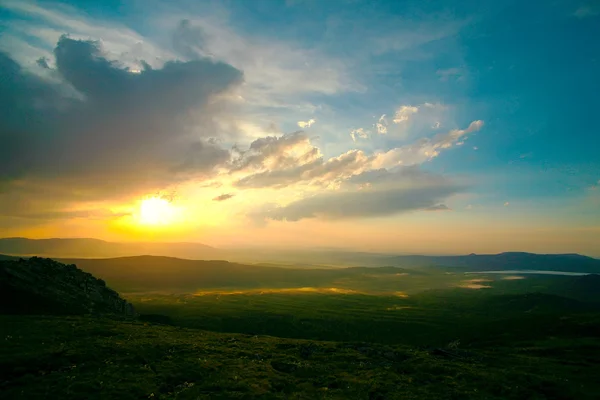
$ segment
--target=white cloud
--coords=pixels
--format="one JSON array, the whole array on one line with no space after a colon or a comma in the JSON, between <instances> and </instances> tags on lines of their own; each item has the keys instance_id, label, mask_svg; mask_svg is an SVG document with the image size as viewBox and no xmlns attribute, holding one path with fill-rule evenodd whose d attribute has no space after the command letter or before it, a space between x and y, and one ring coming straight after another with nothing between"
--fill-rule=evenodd
<instances>
[{"instance_id":1,"label":"white cloud","mask_svg":"<svg viewBox=\"0 0 600 400\"><path fill-rule=\"evenodd\" d=\"M175 22L178 16L183 21L179 23L178 47L180 54L188 57L197 56L207 56L224 61L244 71L246 83L243 89L243 97L251 104L256 106L281 107L287 105L293 109L302 100L297 97L311 92L329 95L343 92L361 90L362 86L351 78L344 62L314 48L303 47L291 41L281 41L271 36L267 38L239 34L226 18L191 16L187 13L174 9L170 21Z\"/></svg>"},{"instance_id":2,"label":"white cloud","mask_svg":"<svg viewBox=\"0 0 600 400\"><path fill-rule=\"evenodd\" d=\"M358 128L350 131L350 135L353 141L355 142L359 139L365 139L369 138L370 132L371 131L366 130L363 128Z\"/></svg>"},{"instance_id":3,"label":"white cloud","mask_svg":"<svg viewBox=\"0 0 600 400\"><path fill-rule=\"evenodd\" d=\"M443 134L436 135L432 138L423 138L414 143L397 148L392 149L388 151L379 153L374 156L373 163L373 168L391 168L398 165L412 165L422 163L438 156L441 150L449 148L468 134L480 130L485 123L479 119L470 123L469 127L465 129L455 129Z\"/></svg>"},{"instance_id":4,"label":"white cloud","mask_svg":"<svg viewBox=\"0 0 600 400\"><path fill-rule=\"evenodd\" d=\"M441 81L447 81L452 78L458 79L462 79L463 74L462 70L459 68L449 68L447 69L440 69L436 71L436 73L440 78Z\"/></svg>"},{"instance_id":5,"label":"white cloud","mask_svg":"<svg viewBox=\"0 0 600 400\"><path fill-rule=\"evenodd\" d=\"M411 116L412 115L418 113L419 109L418 107L414 106L402 106L395 112L394 116L393 121L396 125L403 122L408 121Z\"/></svg>"},{"instance_id":6,"label":"white cloud","mask_svg":"<svg viewBox=\"0 0 600 400\"><path fill-rule=\"evenodd\" d=\"M378 121L375 125L376 131L377 129L377 133L382 134L387 134L388 130L387 126L388 126L387 120L386 118L386 114L382 114Z\"/></svg>"},{"instance_id":7,"label":"white cloud","mask_svg":"<svg viewBox=\"0 0 600 400\"><path fill-rule=\"evenodd\" d=\"M310 119L307 121L298 121L297 124L300 128L309 128L317 121L314 119Z\"/></svg>"}]
</instances>

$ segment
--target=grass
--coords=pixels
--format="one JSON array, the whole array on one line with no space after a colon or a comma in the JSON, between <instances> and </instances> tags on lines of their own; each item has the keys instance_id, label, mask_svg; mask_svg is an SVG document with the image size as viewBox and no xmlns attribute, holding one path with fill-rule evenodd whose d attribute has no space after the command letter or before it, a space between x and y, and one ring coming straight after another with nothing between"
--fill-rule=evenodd
<instances>
[{"instance_id":1,"label":"grass","mask_svg":"<svg viewBox=\"0 0 600 400\"><path fill-rule=\"evenodd\" d=\"M128 295L127 299L132 302L141 314L164 315L174 325L223 332L235 332L251 334L264 334L282 337L318 340L377 342L387 344L402 344L439 346L454 340L471 345L503 343L509 338L513 340L527 339L533 335L559 331L570 336L578 336L586 333L588 328L576 321L585 321L600 309L595 306L552 295L494 295L489 292L458 289L426 292L409 297L320 293L288 294L277 293L222 295ZM563 320L564 316L574 316L576 319Z\"/></svg>"},{"instance_id":2,"label":"grass","mask_svg":"<svg viewBox=\"0 0 600 400\"><path fill-rule=\"evenodd\" d=\"M599 363L600 345L593 339L550 339L520 347L461 350L457 342L444 348L426 349L408 346L285 339L261 335L225 334L192 329L86 317L65 317L1 316L0 333L3 344L0 348L0 388L3 399L36 399L49 398L74 399L415 399L594 399L600 391L595 368Z\"/></svg>"},{"instance_id":3,"label":"grass","mask_svg":"<svg viewBox=\"0 0 600 400\"><path fill-rule=\"evenodd\" d=\"M529 276L525 279L503 280L500 276L448 274L444 271L410 272L395 269L276 272L266 269L259 275L239 279L239 286L215 284L227 280L227 273L205 272L206 282L185 293L182 289L160 292L155 276L124 295L142 315L138 320L120 320L97 316L50 316L0 315L0 399L10 399L458 399L600 399L600 383L597 378L600 364L600 307L594 281L579 281L580 277ZM110 287L127 288L136 271L127 271L131 276L121 282L111 275L102 276ZM490 279L482 283L491 288L475 290L456 287L471 279ZM298 277L297 286L289 286Z\"/></svg>"}]
</instances>

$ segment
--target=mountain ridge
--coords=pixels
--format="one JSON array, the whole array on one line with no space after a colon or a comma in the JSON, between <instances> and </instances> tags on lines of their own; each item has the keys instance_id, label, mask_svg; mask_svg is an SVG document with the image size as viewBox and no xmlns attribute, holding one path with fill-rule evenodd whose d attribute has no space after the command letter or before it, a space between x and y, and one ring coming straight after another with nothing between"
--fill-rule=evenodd
<instances>
[{"instance_id":1,"label":"mountain ridge","mask_svg":"<svg viewBox=\"0 0 600 400\"><path fill-rule=\"evenodd\" d=\"M440 255L364 252L335 250L325 251L317 249L304 251L294 250L285 251L280 249L256 249L252 251L241 249L222 249L197 242L112 242L94 238L55 238L33 239L22 237L0 238L0 254L16 256L40 256L56 258L107 258L130 257L145 255L197 260L212 260L225 259L229 261L262 263L267 262L287 262L292 259L295 263L308 264L334 264L352 266L383 266L398 263L403 266L409 263L457 266L462 258L482 260L492 257L497 259L515 257L560 257L564 259L573 259L584 262L600 262L600 259L575 253L539 253L508 251L494 254Z\"/></svg>"}]
</instances>

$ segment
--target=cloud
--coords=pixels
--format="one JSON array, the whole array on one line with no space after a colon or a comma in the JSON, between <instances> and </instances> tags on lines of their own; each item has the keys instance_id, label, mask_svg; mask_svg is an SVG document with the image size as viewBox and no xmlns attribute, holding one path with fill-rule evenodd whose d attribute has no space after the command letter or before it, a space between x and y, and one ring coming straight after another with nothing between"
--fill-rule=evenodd
<instances>
[{"instance_id":1,"label":"cloud","mask_svg":"<svg viewBox=\"0 0 600 400\"><path fill-rule=\"evenodd\" d=\"M232 171L244 171L248 172L264 170L268 169L273 170L296 166L300 163L305 163L313 161L321 156L318 148L314 147L306 133L302 131L298 131L280 136L269 136L257 139L252 142L247 150L243 151L238 149L238 154L232 162Z\"/></svg>"},{"instance_id":2,"label":"cloud","mask_svg":"<svg viewBox=\"0 0 600 400\"><path fill-rule=\"evenodd\" d=\"M395 112L393 120L394 124L398 124L409 120L410 116L414 114L418 113L419 109L418 107L412 106L402 106Z\"/></svg>"},{"instance_id":3,"label":"cloud","mask_svg":"<svg viewBox=\"0 0 600 400\"><path fill-rule=\"evenodd\" d=\"M267 187L282 188L297 184L328 187L336 187L346 181L353 182L365 173L378 173L395 167L417 165L438 156L442 150L447 149L465 139L465 135L480 130L484 122L476 119L465 129L455 129L443 134L439 134L430 139L425 138L411 144L370 155L358 150L351 150L339 156L325 160L318 147L312 145L306 133L301 131L277 137L274 136L258 139L251 144L248 150L240 152L238 157L233 160L231 172L242 175L233 185L239 188L263 188ZM353 130L354 139L359 135L366 135L365 130Z\"/></svg>"},{"instance_id":4,"label":"cloud","mask_svg":"<svg viewBox=\"0 0 600 400\"><path fill-rule=\"evenodd\" d=\"M318 147L315 140L302 131L280 135L280 130L263 127L296 122L300 128L310 128L316 120L298 121L297 115L316 116L314 99L365 89L355 76L363 76L355 65L356 53L349 57L324 45L313 46L280 38L243 33L227 14L189 12L167 2L157 3L144 31L169 32L158 41L115 22L94 20L68 6L42 7L36 3L7 0L2 5L20 17L8 22L0 40L0 48L11 55L0 54L0 106L7 117L0 120L0 203L0 209L9 210L6 205L21 204L11 215L65 218L87 215L102 215L103 201L137 197L186 183L214 191L209 197L218 202L231 198L234 190L246 190L249 197L258 189L284 189L294 196L277 195L277 201L296 201L275 209L266 219L306 219L315 213L330 218L386 215L413 210L426 210L443 206L446 197L463 189L460 185L406 166L422 164L464 139L464 135L482 126L456 130L394 149L366 153L330 142ZM402 51L455 33L458 27L440 20L439 29L400 32L378 26L390 36L365 39L362 53L366 56ZM350 132L353 141L402 130L422 122L429 128L433 123L428 114L441 111L435 104L425 103L417 106L405 105L397 109L390 123L385 114ZM331 202L344 198L358 202L353 205L345 203L337 212ZM347 131L338 131L347 147ZM335 34L334 19L326 34ZM364 201L366 212L356 211ZM106 212L107 219L121 214Z\"/></svg>"},{"instance_id":5,"label":"cloud","mask_svg":"<svg viewBox=\"0 0 600 400\"><path fill-rule=\"evenodd\" d=\"M423 209L426 211L448 211L452 210L446 205L444 204L439 204Z\"/></svg>"},{"instance_id":6,"label":"cloud","mask_svg":"<svg viewBox=\"0 0 600 400\"><path fill-rule=\"evenodd\" d=\"M504 203L505 208L506 207L509 206L510 203L508 201Z\"/></svg>"},{"instance_id":7,"label":"cloud","mask_svg":"<svg viewBox=\"0 0 600 400\"><path fill-rule=\"evenodd\" d=\"M61 82L45 79L29 72L8 56L0 52L0 104L5 116L0 121L0 188L15 190L16 185L40 186L40 182L52 180L54 186L72 194L95 200L142 191L155 190L178 181L208 175L216 166L229 160L229 153L209 138L216 133L213 120L228 108L220 96L241 84L243 73L230 65L206 59L185 62L171 61L158 70L147 65L138 73L132 73L128 67L107 58L99 42L75 40L62 36L54 51L54 74L61 77Z\"/></svg>"},{"instance_id":8,"label":"cloud","mask_svg":"<svg viewBox=\"0 0 600 400\"><path fill-rule=\"evenodd\" d=\"M219 202L227 200L232 198L236 195L235 194L227 193L228 194L223 194L218 196L214 198L213 197L213 201L217 201Z\"/></svg>"},{"instance_id":9,"label":"cloud","mask_svg":"<svg viewBox=\"0 0 600 400\"><path fill-rule=\"evenodd\" d=\"M366 130L363 128L356 128L358 129L353 129L350 131L350 135L353 141L354 142L355 142L360 139L365 139L369 138L370 132L371 131Z\"/></svg>"},{"instance_id":10,"label":"cloud","mask_svg":"<svg viewBox=\"0 0 600 400\"><path fill-rule=\"evenodd\" d=\"M259 139L252 143L247 151L241 152L239 157L233 161L232 172L243 173L243 177L234 182L234 186L241 188L261 188L270 187L281 188L300 183L319 186L327 186L353 175L367 167L369 159L362 151L352 150L338 156L325 160L319 149L311 144L307 135L303 132L296 132L278 137L270 137Z\"/></svg>"},{"instance_id":11,"label":"cloud","mask_svg":"<svg viewBox=\"0 0 600 400\"><path fill-rule=\"evenodd\" d=\"M388 126L387 120L386 118L386 114L382 114L375 126L378 134L387 134L388 130L387 126Z\"/></svg>"},{"instance_id":12,"label":"cloud","mask_svg":"<svg viewBox=\"0 0 600 400\"><path fill-rule=\"evenodd\" d=\"M572 16L574 16L581 19L583 18L592 17L599 15L600 15L600 5L596 4L585 4L587 5L583 5L576 9Z\"/></svg>"},{"instance_id":13,"label":"cloud","mask_svg":"<svg viewBox=\"0 0 600 400\"><path fill-rule=\"evenodd\" d=\"M207 57L224 61L239 69L243 69L246 78L244 87L239 90L244 101L254 106L297 109L303 95L315 93L329 95L346 92L363 90L363 86L351 77L345 62L315 48L306 48L291 41L284 42L272 37L267 38L237 33L228 19L218 16L195 16L181 21L176 31L174 47L179 54L188 58ZM175 15L188 15L187 11L182 11L174 8L167 11Z\"/></svg>"},{"instance_id":14,"label":"cloud","mask_svg":"<svg viewBox=\"0 0 600 400\"><path fill-rule=\"evenodd\" d=\"M390 122L385 113L381 116L374 125L375 131L380 134L388 134L394 138L401 138L406 139L411 136L420 135L431 129L439 129L443 125L451 123L447 118L449 107L443 104L426 102L418 105L401 105L394 111Z\"/></svg>"},{"instance_id":15,"label":"cloud","mask_svg":"<svg viewBox=\"0 0 600 400\"><path fill-rule=\"evenodd\" d=\"M413 167L406 167L393 172L383 170L370 172L360 178L349 181L341 191L325 192L293 202L287 205L263 210L252 215L254 218L293 221L298 221L303 219L318 218L333 220L385 216L419 210L426 210L440 207L440 202L449 196L463 191L465 186L449 181L443 177L427 173ZM352 190L352 186L360 183L363 190Z\"/></svg>"},{"instance_id":16,"label":"cloud","mask_svg":"<svg viewBox=\"0 0 600 400\"><path fill-rule=\"evenodd\" d=\"M447 81L451 79L452 78L456 79L460 79L463 75L462 69L458 68L449 68L447 69L437 69L436 74L441 78L438 78L442 81Z\"/></svg>"},{"instance_id":17,"label":"cloud","mask_svg":"<svg viewBox=\"0 0 600 400\"><path fill-rule=\"evenodd\" d=\"M173 53L152 43L130 28L112 22L93 20L83 13L72 7L59 3L54 3L50 6L43 7L35 2L25 2L17 0L4 0L1 6L22 18L7 21L5 30L0 40L0 49L7 51L21 64L25 65L31 62L31 57L35 54L37 59L44 57L51 59L54 46L63 34L68 34L73 39L89 40L91 38L101 40L107 56L111 59L117 59L125 65L131 68L142 68L141 59L154 67L161 67L165 60L175 58ZM26 39L26 46L18 45L12 45Z\"/></svg>"},{"instance_id":18,"label":"cloud","mask_svg":"<svg viewBox=\"0 0 600 400\"><path fill-rule=\"evenodd\" d=\"M442 149L447 149L460 140L464 140L465 135L480 130L485 123L481 120L477 120L470 123L469 127L465 129L454 129L446 133L436 135L432 138L423 138L414 143L397 148L392 149L386 152L381 152L375 155L373 162L373 168L389 168L398 165L410 165L419 164L437 157Z\"/></svg>"},{"instance_id":19,"label":"cloud","mask_svg":"<svg viewBox=\"0 0 600 400\"><path fill-rule=\"evenodd\" d=\"M310 119L307 121L298 121L297 124L300 128L309 128L316 122L314 119Z\"/></svg>"}]
</instances>

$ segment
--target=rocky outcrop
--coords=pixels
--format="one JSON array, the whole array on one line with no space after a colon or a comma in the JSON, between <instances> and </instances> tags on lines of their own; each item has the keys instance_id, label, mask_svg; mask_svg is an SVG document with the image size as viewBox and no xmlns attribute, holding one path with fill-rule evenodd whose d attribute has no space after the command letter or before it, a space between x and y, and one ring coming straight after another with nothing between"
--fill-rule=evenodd
<instances>
[{"instance_id":1,"label":"rocky outcrop","mask_svg":"<svg viewBox=\"0 0 600 400\"><path fill-rule=\"evenodd\" d=\"M104 281L96 278L90 274L79 269L74 265L66 265L47 258L32 257L28 259L10 260L0 260L0 313L21 314L111 314L128 317L136 316L132 305L120 297L118 293L107 287Z\"/></svg>"}]
</instances>

